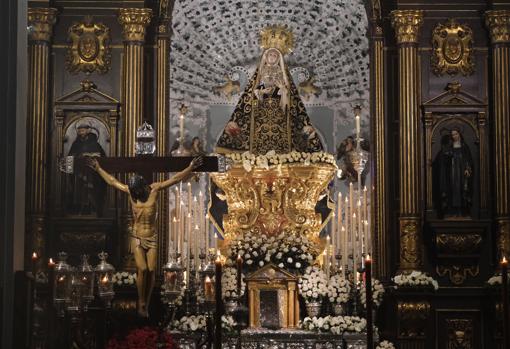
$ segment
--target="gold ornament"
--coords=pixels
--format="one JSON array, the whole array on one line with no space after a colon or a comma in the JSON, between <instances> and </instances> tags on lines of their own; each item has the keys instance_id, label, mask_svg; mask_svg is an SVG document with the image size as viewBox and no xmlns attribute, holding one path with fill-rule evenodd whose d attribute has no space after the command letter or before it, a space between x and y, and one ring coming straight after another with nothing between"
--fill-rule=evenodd
<instances>
[{"instance_id":1,"label":"gold ornament","mask_svg":"<svg viewBox=\"0 0 510 349\"><path fill-rule=\"evenodd\" d=\"M444 24L440 23L434 28L432 41L433 49L433 55L431 59L432 69L436 75L441 76L446 73L450 75L455 75L460 72L463 76L471 75L474 71L475 63L474 65L473 40L473 34L471 28L466 25L458 24L454 19L450 19Z\"/></svg>"},{"instance_id":2,"label":"gold ornament","mask_svg":"<svg viewBox=\"0 0 510 349\"><path fill-rule=\"evenodd\" d=\"M396 10L391 13L391 23L395 30L398 44L409 43L418 43L418 37L420 28L423 23L423 11L419 10Z\"/></svg>"},{"instance_id":3,"label":"gold ornament","mask_svg":"<svg viewBox=\"0 0 510 349\"><path fill-rule=\"evenodd\" d=\"M261 31L260 41L260 45L262 49L276 48L284 55L289 53L293 51L294 45L294 37L292 31L284 26L271 26L266 28Z\"/></svg>"},{"instance_id":4,"label":"gold ornament","mask_svg":"<svg viewBox=\"0 0 510 349\"><path fill-rule=\"evenodd\" d=\"M491 39L493 44L498 43L506 43L510 42L510 10L498 10L496 11L487 11L485 20L487 26L490 30Z\"/></svg>"},{"instance_id":5,"label":"gold ornament","mask_svg":"<svg viewBox=\"0 0 510 349\"><path fill-rule=\"evenodd\" d=\"M68 37L69 45L66 57L66 67L69 72L73 73L82 72L91 73L95 71L102 74L106 73L110 69L111 59L111 51L109 45L109 28L100 23L92 23L92 17L86 16L83 22L74 24L68 29Z\"/></svg>"},{"instance_id":6,"label":"gold ornament","mask_svg":"<svg viewBox=\"0 0 510 349\"><path fill-rule=\"evenodd\" d=\"M50 41L52 34L52 27L56 21L57 10L53 8L28 8L28 15L29 37L30 41L43 41L47 42Z\"/></svg>"},{"instance_id":7,"label":"gold ornament","mask_svg":"<svg viewBox=\"0 0 510 349\"><path fill-rule=\"evenodd\" d=\"M333 165L325 164L306 165L302 164L284 164L277 168L266 169L256 168L249 172L242 167L234 167L225 173L216 173L211 175L212 179L225 194L228 212L223 218L223 224L225 239L225 246L239 234L248 233L263 233L269 235L274 235L283 232L293 233L306 236L310 240L320 244L319 234L323 226L321 215L315 211L315 207L321 195L326 189L329 182L333 179L336 169Z\"/></svg>"},{"instance_id":8,"label":"gold ornament","mask_svg":"<svg viewBox=\"0 0 510 349\"><path fill-rule=\"evenodd\" d=\"M151 20L152 14L152 10L147 8L124 8L119 10L119 22L123 27L123 35L124 41L131 42L144 42L145 38L146 27L148 26Z\"/></svg>"}]
</instances>

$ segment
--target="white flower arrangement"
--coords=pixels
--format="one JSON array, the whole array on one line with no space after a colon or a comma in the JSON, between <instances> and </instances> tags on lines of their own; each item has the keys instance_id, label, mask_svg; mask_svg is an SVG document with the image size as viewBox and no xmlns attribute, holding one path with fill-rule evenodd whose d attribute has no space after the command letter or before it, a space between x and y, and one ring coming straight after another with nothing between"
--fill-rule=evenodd
<instances>
[{"instance_id":1,"label":"white flower arrangement","mask_svg":"<svg viewBox=\"0 0 510 349\"><path fill-rule=\"evenodd\" d=\"M237 295L237 272L236 268L230 267L226 267L222 275L222 298L225 300L229 300L235 298ZM241 296L243 296L245 291L246 285L244 281L244 276L242 273L241 278Z\"/></svg>"},{"instance_id":2,"label":"white flower arrangement","mask_svg":"<svg viewBox=\"0 0 510 349\"><path fill-rule=\"evenodd\" d=\"M295 163L307 165L314 163L324 163L336 166L334 155L324 152L318 152L310 153L293 151L285 154L277 154L273 149L264 155L255 155L249 152L239 153L231 153L226 155L227 158L231 160L236 164L241 164L246 171L249 172L254 168L261 168L267 170L271 168L280 168L281 165Z\"/></svg>"},{"instance_id":3,"label":"white flower arrangement","mask_svg":"<svg viewBox=\"0 0 510 349\"><path fill-rule=\"evenodd\" d=\"M202 315L196 315L184 316L178 320L174 320L170 327L172 329L176 330L180 332L186 332L205 331L207 326L206 319L206 315L200 314ZM235 322L232 316L228 315L227 316L223 315L222 318L222 327L223 331L232 332L235 325Z\"/></svg>"},{"instance_id":4,"label":"white flower arrangement","mask_svg":"<svg viewBox=\"0 0 510 349\"><path fill-rule=\"evenodd\" d=\"M229 257L228 264L233 265L238 255L242 256L244 269L253 270L260 268L269 263L272 263L281 268L289 270L298 274L302 274L308 266L310 266L319 254L318 250L314 243L304 236L299 236L291 232L285 231L276 236L268 236L259 232L248 232L237 236L231 243L226 253Z\"/></svg>"},{"instance_id":5,"label":"white flower arrangement","mask_svg":"<svg viewBox=\"0 0 510 349\"><path fill-rule=\"evenodd\" d=\"M501 285L502 285L502 277L501 273L500 273L493 276L487 280L487 285L491 287L497 287ZM508 274L510 280L510 271Z\"/></svg>"},{"instance_id":6,"label":"white flower arrangement","mask_svg":"<svg viewBox=\"0 0 510 349\"><path fill-rule=\"evenodd\" d=\"M383 341L382 341L377 345L376 349L396 349L393 343L390 342L386 340Z\"/></svg>"},{"instance_id":7,"label":"white flower arrangement","mask_svg":"<svg viewBox=\"0 0 510 349\"><path fill-rule=\"evenodd\" d=\"M322 269L317 266L311 266L306 269L304 274L299 278L299 292L302 296L307 302L316 302L322 300L322 298L328 295L327 278L326 273Z\"/></svg>"},{"instance_id":8,"label":"white flower arrangement","mask_svg":"<svg viewBox=\"0 0 510 349\"><path fill-rule=\"evenodd\" d=\"M338 304L347 303L349 300L349 294L351 289L350 284L343 276L339 274L334 274L336 275L331 276L328 284L327 293L330 303L334 304Z\"/></svg>"},{"instance_id":9,"label":"white flower arrangement","mask_svg":"<svg viewBox=\"0 0 510 349\"><path fill-rule=\"evenodd\" d=\"M384 287L379 280L375 279L372 279L372 293L373 303L377 308L381 304L385 290ZM364 285L362 288L361 286L361 291L360 300L364 307L366 307L366 288Z\"/></svg>"},{"instance_id":10,"label":"white flower arrangement","mask_svg":"<svg viewBox=\"0 0 510 349\"><path fill-rule=\"evenodd\" d=\"M436 291L439 287L437 281L431 277L420 271L415 271L415 270L408 274L401 274L396 276L392 279L396 285L396 288L401 287L423 288L424 287L433 287Z\"/></svg>"},{"instance_id":11,"label":"white flower arrangement","mask_svg":"<svg viewBox=\"0 0 510 349\"><path fill-rule=\"evenodd\" d=\"M301 328L307 330L316 332L329 333L340 335L345 332L363 332L366 328L366 319L355 316L327 316L325 317L312 317L314 318L306 317L301 323Z\"/></svg>"},{"instance_id":12,"label":"white flower arrangement","mask_svg":"<svg viewBox=\"0 0 510 349\"><path fill-rule=\"evenodd\" d=\"M123 272L117 272L113 274L112 278L112 282L114 286L131 286L135 285L137 277L136 273L130 273L125 271Z\"/></svg>"}]
</instances>

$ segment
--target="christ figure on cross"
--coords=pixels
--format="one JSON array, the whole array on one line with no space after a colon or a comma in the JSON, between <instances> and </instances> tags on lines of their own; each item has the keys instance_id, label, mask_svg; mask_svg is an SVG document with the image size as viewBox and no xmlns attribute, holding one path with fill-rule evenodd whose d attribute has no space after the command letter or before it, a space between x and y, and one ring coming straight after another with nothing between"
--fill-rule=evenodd
<instances>
[{"instance_id":1,"label":"christ figure on cross","mask_svg":"<svg viewBox=\"0 0 510 349\"><path fill-rule=\"evenodd\" d=\"M123 192L127 193L131 204L133 219L133 223L131 249L133 251L137 268L138 312L141 317L148 317L148 308L152 291L155 283L155 270L157 263L157 230L156 226L157 210L157 200L159 191L167 188L185 179L190 176L193 170L202 165L203 160L202 157L196 157L191 162L189 166L169 179L161 182L156 182L149 185L142 176L137 174L130 177L127 185L118 181L117 179L100 167L98 160L94 158L88 159L88 165L93 169L104 179L106 183Z\"/></svg>"}]
</instances>

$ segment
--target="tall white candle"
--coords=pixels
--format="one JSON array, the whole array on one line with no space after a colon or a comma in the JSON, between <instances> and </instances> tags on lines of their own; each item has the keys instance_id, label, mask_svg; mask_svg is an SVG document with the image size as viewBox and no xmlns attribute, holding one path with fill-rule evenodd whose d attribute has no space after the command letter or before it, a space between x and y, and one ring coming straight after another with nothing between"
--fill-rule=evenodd
<instances>
[{"instance_id":1,"label":"tall white candle","mask_svg":"<svg viewBox=\"0 0 510 349\"><path fill-rule=\"evenodd\" d=\"M332 255L333 259L333 263L334 262L334 258L336 251L337 246L338 244L337 237L336 216L335 218L336 215L333 210L333 212L331 220L331 231L329 236L331 236L331 243L333 247Z\"/></svg>"},{"instance_id":2,"label":"tall white candle","mask_svg":"<svg viewBox=\"0 0 510 349\"><path fill-rule=\"evenodd\" d=\"M342 213L343 215L342 208L342 203L343 205L342 198L342 194L340 191L338 194L337 221L337 231L334 233L337 234L337 241L338 247L337 245L338 252L336 253L341 253L342 243L341 231L340 230L342 226Z\"/></svg>"},{"instance_id":3,"label":"tall white candle","mask_svg":"<svg viewBox=\"0 0 510 349\"><path fill-rule=\"evenodd\" d=\"M208 254L209 247L209 216L207 212L205 215L205 244L206 254Z\"/></svg>"}]
</instances>

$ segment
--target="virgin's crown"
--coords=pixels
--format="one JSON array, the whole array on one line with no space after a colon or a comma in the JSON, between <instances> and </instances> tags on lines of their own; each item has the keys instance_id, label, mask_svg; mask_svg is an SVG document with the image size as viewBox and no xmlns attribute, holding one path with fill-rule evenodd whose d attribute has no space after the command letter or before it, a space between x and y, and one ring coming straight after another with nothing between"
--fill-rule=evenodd
<instances>
[{"instance_id":1,"label":"virgin's crown","mask_svg":"<svg viewBox=\"0 0 510 349\"><path fill-rule=\"evenodd\" d=\"M294 39L292 31L284 26L278 25L280 26L272 26L264 28L261 32L260 39L260 44L261 48L265 49L274 48L278 49L282 54L287 54L293 51L294 43Z\"/></svg>"}]
</instances>

